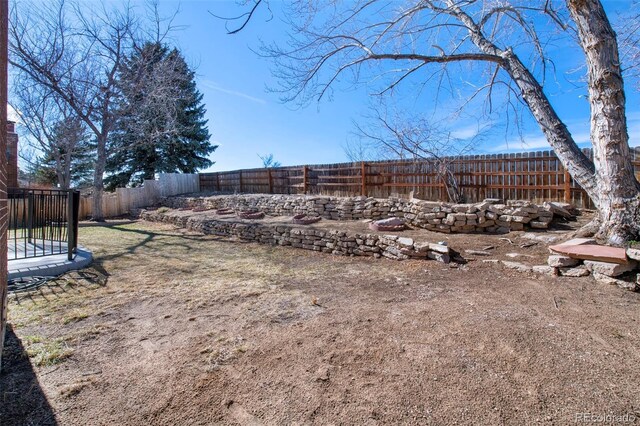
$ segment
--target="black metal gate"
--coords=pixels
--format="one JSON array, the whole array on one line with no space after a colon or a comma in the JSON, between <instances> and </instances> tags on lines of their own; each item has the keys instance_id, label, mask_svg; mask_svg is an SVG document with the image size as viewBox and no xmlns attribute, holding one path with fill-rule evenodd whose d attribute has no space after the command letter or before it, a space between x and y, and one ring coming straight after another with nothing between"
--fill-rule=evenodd
<instances>
[{"instance_id":1,"label":"black metal gate","mask_svg":"<svg viewBox=\"0 0 640 426\"><path fill-rule=\"evenodd\" d=\"M8 242L8 256L9 260L67 253L70 261L77 247L77 236L80 200L78 191L70 190L57 190L8 188L8 208L9 217L7 238Z\"/></svg>"}]
</instances>

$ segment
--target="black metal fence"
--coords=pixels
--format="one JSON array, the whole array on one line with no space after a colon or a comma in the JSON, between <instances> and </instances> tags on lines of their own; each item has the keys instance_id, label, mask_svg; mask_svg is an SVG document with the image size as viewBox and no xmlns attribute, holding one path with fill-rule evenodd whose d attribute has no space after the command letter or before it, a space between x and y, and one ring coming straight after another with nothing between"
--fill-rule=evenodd
<instances>
[{"instance_id":1,"label":"black metal fence","mask_svg":"<svg viewBox=\"0 0 640 426\"><path fill-rule=\"evenodd\" d=\"M8 193L9 220L7 237L8 243L8 260L53 255L67 253L69 261L73 258L73 254L77 248L78 218L80 198L78 191L68 190L56 190L9 188Z\"/></svg>"}]
</instances>

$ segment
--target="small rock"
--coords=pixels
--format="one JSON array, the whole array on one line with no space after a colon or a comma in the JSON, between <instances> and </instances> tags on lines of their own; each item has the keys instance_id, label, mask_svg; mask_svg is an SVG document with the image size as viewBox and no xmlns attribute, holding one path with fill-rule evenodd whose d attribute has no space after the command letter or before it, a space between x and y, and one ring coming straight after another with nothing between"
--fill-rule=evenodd
<instances>
[{"instance_id":1,"label":"small rock","mask_svg":"<svg viewBox=\"0 0 640 426\"><path fill-rule=\"evenodd\" d=\"M550 243L555 242L558 238L559 237L549 235L530 232L522 235L521 238L534 240L541 241L546 243Z\"/></svg>"},{"instance_id":2,"label":"small rock","mask_svg":"<svg viewBox=\"0 0 640 426\"><path fill-rule=\"evenodd\" d=\"M640 249L632 248L628 248L626 251L626 255L631 259L638 260L640 260Z\"/></svg>"},{"instance_id":3,"label":"small rock","mask_svg":"<svg viewBox=\"0 0 640 426\"><path fill-rule=\"evenodd\" d=\"M401 246L406 247L412 247L414 243L413 239L405 237L400 237L397 239L397 243Z\"/></svg>"},{"instance_id":4,"label":"small rock","mask_svg":"<svg viewBox=\"0 0 640 426\"><path fill-rule=\"evenodd\" d=\"M560 216L566 218L572 218L575 216L569 212L562 204L554 202L545 202L544 205L545 209L546 209L551 212L555 215Z\"/></svg>"},{"instance_id":5,"label":"small rock","mask_svg":"<svg viewBox=\"0 0 640 426\"><path fill-rule=\"evenodd\" d=\"M522 248L526 248L537 245L539 243L534 241L532 242L521 243L520 246Z\"/></svg>"},{"instance_id":6,"label":"small rock","mask_svg":"<svg viewBox=\"0 0 640 426\"><path fill-rule=\"evenodd\" d=\"M491 204L492 203L485 202L481 202L479 203L475 203L474 206L478 211L486 211Z\"/></svg>"},{"instance_id":7,"label":"small rock","mask_svg":"<svg viewBox=\"0 0 640 426\"><path fill-rule=\"evenodd\" d=\"M446 244L442 244L440 243L436 244L430 243L428 246L430 250L436 252L445 254L449 254L450 250L448 246Z\"/></svg>"},{"instance_id":8,"label":"small rock","mask_svg":"<svg viewBox=\"0 0 640 426\"><path fill-rule=\"evenodd\" d=\"M531 221L530 223L529 221L529 226L534 229L547 229L549 225L547 222L539 221Z\"/></svg>"},{"instance_id":9,"label":"small rock","mask_svg":"<svg viewBox=\"0 0 640 426\"><path fill-rule=\"evenodd\" d=\"M548 265L552 267L571 267L579 264L580 260L565 256L559 255L550 255L548 259Z\"/></svg>"},{"instance_id":10,"label":"small rock","mask_svg":"<svg viewBox=\"0 0 640 426\"><path fill-rule=\"evenodd\" d=\"M596 281L600 282L600 283L612 285L616 285L624 289L632 291L637 291L638 287L638 283L630 282L615 278L604 275L594 271L592 275Z\"/></svg>"},{"instance_id":11,"label":"small rock","mask_svg":"<svg viewBox=\"0 0 640 426\"><path fill-rule=\"evenodd\" d=\"M414 245L414 250L420 253L425 253L429 251L429 247L431 244L432 243L424 242L415 242Z\"/></svg>"},{"instance_id":12,"label":"small rock","mask_svg":"<svg viewBox=\"0 0 640 426\"><path fill-rule=\"evenodd\" d=\"M490 253L485 251L479 250L472 250L468 249L464 251L466 252L465 253L473 255L484 256L488 256L492 254Z\"/></svg>"},{"instance_id":13,"label":"small rock","mask_svg":"<svg viewBox=\"0 0 640 426\"><path fill-rule=\"evenodd\" d=\"M637 264L634 260L626 264L621 264L605 262L585 260L584 263L586 267L589 271L594 272L611 277L615 277L620 275L626 272L633 270Z\"/></svg>"},{"instance_id":14,"label":"small rock","mask_svg":"<svg viewBox=\"0 0 640 426\"><path fill-rule=\"evenodd\" d=\"M316 373L316 381L328 381L329 379L329 368L326 366L321 366Z\"/></svg>"},{"instance_id":15,"label":"small rock","mask_svg":"<svg viewBox=\"0 0 640 426\"><path fill-rule=\"evenodd\" d=\"M560 275L568 277L582 277L590 275L590 271L583 265L571 268L566 267L562 267L558 269Z\"/></svg>"},{"instance_id":16,"label":"small rock","mask_svg":"<svg viewBox=\"0 0 640 426\"><path fill-rule=\"evenodd\" d=\"M447 264L450 262L450 257L448 254L440 253L432 251L430 251L426 254L428 258L434 260Z\"/></svg>"},{"instance_id":17,"label":"small rock","mask_svg":"<svg viewBox=\"0 0 640 426\"><path fill-rule=\"evenodd\" d=\"M553 267L546 265L534 265L536 266L532 266L532 271L535 273L546 275L553 276L557 275L557 269Z\"/></svg>"},{"instance_id":18,"label":"small rock","mask_svg":"<svg viewBox=\"0 0 640 426\"><path fill-rule=\"evenodd\" d=\"M484 263L487 263L496 264L500 262L498 259L486 259L481 261Z\"/></svg>"},{"instance_id":19,"label":"small rock","mask_svg":"<svg viewBox=\"0 0 640 426\"><path fill-rule=\"evenodd\" d=\"M532 271L532 267L518 262L504 261L502 261L502 264L507 268L516 270L520 272L530 272Z\"/></svg>"},{"instance_id":20,"label":"small rock","mask_svg":"<svg viewBox=\"0 0 640 426\"><path fill-rule=\"evenodd\" d=\"M534 256L530 255L517 253L506 253L505 256L512 258L523 257L527 257L531 258Z\"/></svg>"}]
</instances>

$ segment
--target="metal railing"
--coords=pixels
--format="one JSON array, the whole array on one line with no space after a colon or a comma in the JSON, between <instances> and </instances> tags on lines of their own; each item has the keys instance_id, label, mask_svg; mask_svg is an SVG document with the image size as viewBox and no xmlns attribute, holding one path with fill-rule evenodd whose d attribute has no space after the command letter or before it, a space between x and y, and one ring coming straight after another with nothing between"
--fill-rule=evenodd
<instances>
[{"instance_id":1,"label":"metal railing","mask_svg":"<svg viewBox=\"0 0 640 426\"><path fill-rule=\"evenodd\" d=\"M7 238L8 244L8 256L9 260L61 254L67 253L68 259L72 260L77 244L79 203L80 199L78 191L66 190L9 188L7 192L9 217Z\"/></svg>"}]
</instances>

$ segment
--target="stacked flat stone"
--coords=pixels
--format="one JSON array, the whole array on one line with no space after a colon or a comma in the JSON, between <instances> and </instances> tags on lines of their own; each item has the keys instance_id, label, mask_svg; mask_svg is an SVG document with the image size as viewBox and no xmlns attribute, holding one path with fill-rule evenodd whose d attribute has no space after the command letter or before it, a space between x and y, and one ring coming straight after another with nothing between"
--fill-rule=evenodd
<instances>
[{"instance_id":1,"label":"stacked flat stone","mask_svg":"<svg viewBox=\"0 0 640 426\"><path fill-rule=\"evenodd\" d=\"M639 290L640 274L634 272L635 280L630 280L628 276L624 280L620 277L638 269L640 257L640 250L632 248L627 249L598 245L595 240L586 238L576 238L560 244L548 247L551 253L548 259L548 265L539 265L532 268L534 272L551 275L558 275L568 277L581 277L592 275L597 281L616 285L629 290L635 291ZM576 250L584 247L588 250Z\"/></svg>"},{"instance_id":2,"label":"stacked flat stone","mask_svg":"<svg viewBox=\"0 0 640 426\"><path fill-rule=\"evenodd\" d=\"M410 238L388 235L363 234L333 230L323 230L284 225L273 225L257 222L244 222L229 220L218 220L199 215L186 215L175 212L158 213L157 211L143 211L140 216L145 220L168 223L197 232L228 237L233 237L272 245L289 246L338 255L344 255L382 257L398 260L413 259L431 259L446 263L450 262L450 248L444 245L425 242L417 242Z\"/></svg>"},{"instance_id":3,"label":"stacked flat stone","mask_svg":"<svg viewBox=\"0 0 640 426\"><path fill-rule=\"evenodd\" d=\"M331 220L356 220L369 219L376 220L394 217L403 218L408 226L446 233L468 233L472 232L505 233L531 228L536 229L547 229L554 215L549 204L540 206L527 201L508 201L505 205L493 200L470 204L455 204L396 198L380 199L368 197L336 197L285 195L244 194L242 195L222 195L202 197L169 197L161 199L162 205L172 208L201 207L213 209L258 210L270 216L292 216L301 214L316 215Z\"/></svg>"}]
</instances>

